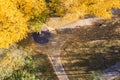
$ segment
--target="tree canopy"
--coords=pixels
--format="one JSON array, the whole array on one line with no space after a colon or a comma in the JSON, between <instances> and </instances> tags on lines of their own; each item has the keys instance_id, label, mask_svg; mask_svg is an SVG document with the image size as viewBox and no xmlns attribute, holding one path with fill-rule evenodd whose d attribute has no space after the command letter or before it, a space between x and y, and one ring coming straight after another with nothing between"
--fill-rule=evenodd
<instances>
[{"instance_id":1,"label":"tree canopy","mask_svg":"<svg viewBox=\"0 0 120 80\"><path fill-rule=\"evenodd\" d=\"M49 6L53 14L54 13L55 13L60 16L64 16L68 18L68 17L73 18L73 17L76 18L81 18L88 14L93 15L98 17L102 17L107 19L109 18L110 20L111 16L111 13L112 15L111 10L113 8L120 8L120 1L118 0L52 0L49 2Z\"/></svg>"},{"instance_id":2,"label":"tree canopy","mask_svg":"<svg viewBox=\"0 0 120 80\"><path fill-rule=\"evenodd\" d=\"M63 16L68 19L76 19L81 18L88 14L94 15L95 16L102 17L108 19L110 19L111 15L111 9L114 8L120 8L120 0L51 0L47 1L43 0L0 0L0 48L4 48L7 47L12 44L21 40L27 36L27 33L31 32L31 30L35 31L37 29L35 28L40 28L39 25L41 25L42 21L40 20L45 19L41 17L46 17L44 16L49 15L54 14L59 16Z\"/></svg>"},{"instance_id":3,"label":"tree canopy","mask_svg":"<svg viewBox=\"0 0 120 80\"><path fill-rule=\"evenodd\" d=\"M44 0L0 0L0 48L8 47L11 44L15 42L17 42L26 37L28 32L30 31L28 27L29 23L29 21L32 17L33 19L35 15L39 15L42 11L44 11L46 7L45 2Z\"/></svg>"}]
</instances>

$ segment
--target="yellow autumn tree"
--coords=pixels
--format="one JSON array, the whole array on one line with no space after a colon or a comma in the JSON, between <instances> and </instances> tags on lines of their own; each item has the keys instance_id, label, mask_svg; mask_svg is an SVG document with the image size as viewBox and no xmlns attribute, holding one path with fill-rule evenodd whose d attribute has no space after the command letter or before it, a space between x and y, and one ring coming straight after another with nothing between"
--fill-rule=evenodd
<instances>
[{"instance_id":1,"label":"yellow autumn tree","mask_svg":"<svg viewBox=\"0 0 120 80\"><path fill-rule=\"evenodd\" d=\"M45 0L0 0L0 48L4 48L7 47L11 44L19 41L26 37L28 32L30 31L29 23L30 19L34 19L35 16L37 16L44 11L46 7L45 2Z\"/></svg>"},{"instance_id":2,"label":"yellow autumn tree","mask_svg":"<svg viewBox=\"0 0 120 80\"><path fill-rule=\"evenodd\" d=\"M24 17L29 18L27 19L34 18L34 16L36 16L43 12L46 8L46 5L45 0L10 0L15 4L16 8L17 8L21 11L20 12L24 14Z\"/></svg>"},{"instance_id":3,"label":"yellow autumn tree","mask_svg":"<svg viewBox=\"0 0 120 80\"><path fill-rule=\"evenodd\" d=\"M120 8L120 0L50 0L49 4L48 2L50 9L53 9L51 10L57 14L57 15L64 16L69 19L70 18L74 19L77 18L81 18L88 14L90 14L98 17L102 17L107 19L111 18L111 9L114 8Z\"/></svg>"},{"instance_id":4,"label":"yellow autumn tree","mask_svg":"<svg viewBox=\"0 0 120 80\"><path fill-rule=\"evenodd\" d=\"M47 8L51 13L55 14L54 13L61 16L65 16L63 17L69 19L73 19L75 20L79 18L81 18L88 14L94 15L99 17L108 18L106 19L110 18L111 14L111 9L114 8L120 8L120 0L47 0L48 2L47 1L48 6L46 8L46 0L0 0L0 48L8 47L11 44L19 41L26 37L28 32L29 32L32 30L36 30L36 26L37 27L39 28L41 23L40 18L41 20L43 16L39 16L44 14L42 13L44 12L46 13Z\"/></svg>"}]
</instances>

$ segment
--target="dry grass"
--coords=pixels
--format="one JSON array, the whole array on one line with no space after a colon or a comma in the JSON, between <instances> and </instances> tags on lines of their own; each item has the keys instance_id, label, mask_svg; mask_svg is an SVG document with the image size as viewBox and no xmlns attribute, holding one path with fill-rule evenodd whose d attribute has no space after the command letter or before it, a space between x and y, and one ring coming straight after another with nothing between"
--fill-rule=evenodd
<instances>
[{"instance_id":1,"label":"dry grass","mask_svg":"<svg viewBox=\"0 0 120 80\"><path fill-rule=\"evenodd\" d=\"M101 24L93 26L90 26L85 28L81 28L75 34L74 33L72 38L66 42L62 48L61 56L62 62L67 73L70 79L71 80L93 80L93 75L92 73L96 71L102 71L104 69L109 67L114 64L118 61L120 61L120 34L119 30L120 26L120 19L119 17L111 20L106 21Z\"/></svg>"}]
</instances>

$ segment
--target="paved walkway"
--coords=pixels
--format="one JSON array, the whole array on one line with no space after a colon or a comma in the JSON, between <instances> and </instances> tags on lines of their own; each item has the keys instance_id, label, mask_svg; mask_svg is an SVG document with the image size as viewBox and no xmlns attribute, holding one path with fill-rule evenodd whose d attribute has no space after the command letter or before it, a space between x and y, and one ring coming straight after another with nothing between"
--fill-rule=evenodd
<instances>
[{"instance_id":1,"label":"paved walkway","mask_svg":"<svg viewBox=\"0 0 120 80\"><path fill-rule=\"evenodd\" d=\"M47 52L49 52L48 55L48 57L50 61L51 62L56 75L57 75L58 79L61 80L69 80L67 75L66 74L66 73L62 65L60 57L60 54L61 50L60 52L61 47L66 41L66 40L70 38L67 36L62 36L63 35L64 35L63 33L60 37L59 35L58 35L54 37L51 38L50 41ZM63 24L63 21L61 24L61 20L52 19L54 20L49 22L48 21L47 26L50 26L49 28L51 28L49 29L53 28L54 31L55 29L60 30L66 28L74 28L79 25L81 26L90 25L94 25L92 24L98 20L100 19L98 18L92 19L91 17L91 19L79 20L69 24L65 24L67 25ZM58 25L60 25L60 29L58 26ZM55 25L55 23L57 23L57 25ZM59 22L56 22L57 20ZM62 25L66 25L64 26ZM56 27L57 26L57 29ZM62 26L64 27L61 27ZM52 27L51 26L52 25Z\"/></svg>"},{"instance_id":2,"label":"paved walkway","mask_svg":"<svg viewBox=\"0 0 120 80\"><path fill-rule=\"evenodd\" d=\"M67 74L66 76L66 72L65 72L60 59L60 55L56 56L52 56L54 55L48 57L52 64L54 70L59 80L69 80Z\"/></svg>"},{"instance_id":3,"label":"paved walkway","mask_svg":"<svg viewBox=\"0 0 120 80\"><path fill-rule=\"evenodd\" d=\"M50 40L48 44L44 45L39 45L39 48L42 50L47 53L49 59L55 72L55 73L57 76L59 80L69 80L67 75L62 65L60 57L61 49L62 45L65 43L68 38L67 36L59 35L52 35L54 36L49 39Z\"/></svg>"},{"instance_id":4,"label":"paved walkway","mask_svg":"<svg viewBox=\"0 0 120 80\"><path fill-rule=\"evenodd\" d=\"M61 47L65 42L68 38L65 36L61 36L59 37L58 35L57 37L51 38L50 44L49 44L47 52L49 52L48 57L50 60L52 64L54 70L59 80L69 80L68 77L65 72L60 59L60 54L61 50L60 52ZM46 25L50 27L47 27L51 30L49 31L61 30L67 28L72 28L72 29L77 27L78 26L95 25L93 24L97 22L101 23L101 19L99 18L92 18L80 20L70 23L69 21L64 21L58 18L53 19L53 17L49 22L48 21Z\"/></svg>"},{"instance_id":5,"label":"paved walkway","mask_svg":"<svg viewBox=\"0 0 120 80\"><path fill-rule=\"evenodd\" d=\"M120 62L117 63L109 68L105 69L104 72L103 77L107 80L113 80L118 77L120 76Z\"/></svg>"},{"instance_id":6,"label":"paved walkway","mask_svg":"<svg viewBox=\"0 0 120 80\"><path fill-rule=\"evenodd\" d=\"M60 57L60 54L61 50L60 52L61 47L66 41L68 38L65 36L57 36L59 37L52 38L50 42L50 49L47 51L51 52L52 52L52 54L48 54L48 57L50 61L51 62L56 75L57 75L58 79L61 80L69 80L67 75L66 74L66 73L62 65ZM49 51L49 50L50 50L51 51Z\"/></svg>"}]
</instances>

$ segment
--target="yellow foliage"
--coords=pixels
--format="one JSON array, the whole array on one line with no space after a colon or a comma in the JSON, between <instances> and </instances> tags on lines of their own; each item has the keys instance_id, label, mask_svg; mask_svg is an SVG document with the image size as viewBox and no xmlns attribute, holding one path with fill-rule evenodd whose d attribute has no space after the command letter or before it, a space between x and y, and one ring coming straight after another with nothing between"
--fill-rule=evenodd
<instances>
[{"instance_id":1,"label":"yellow foliage","mask_svg":"<svg viewBox=\"0 0 120 80\"><path fill-rule=\"evenodd\" d=\"M29 31L28 27L29 23L29 21L31 18L35 18L33 16L39 15L42 11L44 11L46 6L45 5L45 1L43 0L0 0L0 48L4 48L9 46L9 45L19 41L27 36L27 34Z\"/></svg>"},{"instance_id":2,"label":"yellow foliage","mask_svg":"<svg viewBox=\"0 0 120 80\"><path fill-rule=\"evenodd\" d=\"M41 24L43 23L38 20L42 19L44 20L43 16L39 17L36 16L38 16L44 12L46 12L45 10L47 9L45 0L0 0L0 48L4 48L7 47L11 44L19 41L27 36L27 33L31 31L31 29L34 29L38 31L40 30L36 29L37 28L41 27L37 25ZM75 20L79 18L83 17L88 14L94 15L96 16L105 18L110 19L111 15L111 9L114 8L120 8L120 0L50 0L48 7L49 11L52 11L52 13L56 13L57 15L64 16L64 18L71 19L71 20L73 19ZM35 19L35 17L40 19ZM32 21L33 23L29 22Z\"/></svg>"},{"instance_id":3,"label":"yellow foliage","mask_svg":"<svg viewBox=\"0 0 120 80\"><path fill-rule=\"evenodd\" d=\"M6 47L10 44L14 42L17 42L25 37L28 31L27 24L26 25L27 21L23 16L23 14L19 12L19 11L10 0L0 0L0 48L5 47Z\"/></svg>"},{"instance_id":4,"label":"yellow foliage","mask_svg":"<svg viewBox=\"0 0 120 80\"><path fill-rule=\"evenodd\" d=\"M45 0L12 0L15 5L16 3L16 7L23 13L25 17L30 18L35 18L32 16L36 15L39 15L41 13L46 9L46 5Z\"/></svg>"},{"instance_id":5,"label":"yellow foliage","mask_svg":"<svg viewBox=\"0 0 120 80\"><path fill-rule=\"evenodd\" d=\"M111 17L111 9L114 8L120 8L120 0L51 0L51 2L49 4L50 8L54 10L53 11L57 13L57 15L65 15L65 17L69 18L73 17L71 18L76 18L83 17L88 14L94 15L98 17L102 17L108 19L112 18Z\"/></svg>"}]
</instances>

